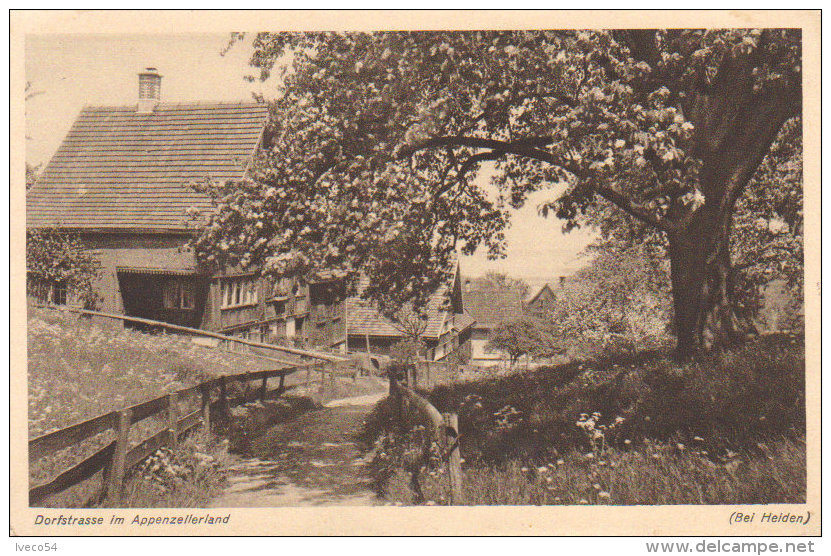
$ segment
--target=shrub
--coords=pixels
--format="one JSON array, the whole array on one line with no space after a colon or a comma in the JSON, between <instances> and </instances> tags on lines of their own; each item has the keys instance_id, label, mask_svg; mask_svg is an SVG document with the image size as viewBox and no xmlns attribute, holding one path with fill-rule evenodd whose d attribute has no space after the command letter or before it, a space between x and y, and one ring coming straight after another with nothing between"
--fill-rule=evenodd
<instances>
[{"instance_id":1,"label":"shrub","mask_svg":"<svg viewBox=\"0 0 831 556\"><path fill-rule=\"evenodd\" d=\"M100 273L100 264L91 253L85 248L77 235L54 229L32 229L27 232L26 250L27 272L27 294L45 303L66 304L66 297L71 296L79 300L84 308L93 309L99 302L99 296L94 292L93 283Z\"/></svg>"}]
</instances>

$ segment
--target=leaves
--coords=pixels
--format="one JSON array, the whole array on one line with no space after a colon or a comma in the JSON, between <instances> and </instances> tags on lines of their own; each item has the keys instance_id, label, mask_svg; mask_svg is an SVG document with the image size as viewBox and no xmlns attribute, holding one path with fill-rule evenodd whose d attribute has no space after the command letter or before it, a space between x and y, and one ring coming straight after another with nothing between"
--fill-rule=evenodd
<instances>
[{"instance_id":1,"label":"leaves","mask_svg":"<svg viewBox=\"0 0 831 556\"><path fill-rule=\"evenodd\" d=\"M26 256L27 282L27 292L36 297L42 297L43 292L60 284L65 284L68 290L82 302L85 307L93 307L98 302L98 297L93 287L94 282L100 273L100 264L92 252L87 249L76 234L56 229L31 229L27 231Z\"/></svg>"}]
</instances>

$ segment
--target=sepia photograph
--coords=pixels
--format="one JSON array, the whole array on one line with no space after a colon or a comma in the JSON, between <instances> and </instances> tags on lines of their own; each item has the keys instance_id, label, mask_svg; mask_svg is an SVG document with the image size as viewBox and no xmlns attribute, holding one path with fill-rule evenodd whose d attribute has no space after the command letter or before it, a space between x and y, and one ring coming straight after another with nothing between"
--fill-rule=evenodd
<instances>
[{"instance_id":1,"label":"sepia photograph","mask_svg":"<svg viewBox=\"0 0 831 556\"><path fill-rule=\"evenodd\" d=\"M636 534L708 533L708 525L723 534L801 535L819 532L819 96L819 12L675 13L593 12L446 12L447 24L425 12L227 13L103 12L18 13L19 71L12 68L12 100L22 123L12 160L12 259L13 343L12 390L12 461L19 483L11 501L22 510L11 530L28 535L177 535L278 534L263 525L302 506L320 512L280 526L280 534ZM436 525L457 508L467 521ZM193 16L194 29L167 25ZM563 527L591 515L596 524Z\"/></svg>"}]
</instances>

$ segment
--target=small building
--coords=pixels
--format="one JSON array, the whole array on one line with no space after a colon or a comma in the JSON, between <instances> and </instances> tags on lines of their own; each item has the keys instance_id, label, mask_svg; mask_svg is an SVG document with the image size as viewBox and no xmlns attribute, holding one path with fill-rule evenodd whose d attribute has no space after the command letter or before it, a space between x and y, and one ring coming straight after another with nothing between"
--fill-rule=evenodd
<instances>
[{"instance_id":1,"label":"small building","mask_svg":"<svg viewBox=\"0 0 831 556\"><path fill-rule=\"evenodd\" d=\"M342 282L332 277L313 281L276 284L249 270L229 269L213 274L200 267L188 244L199 231L195 216L213 210L210 197L188 186L195 181L244 179L262 140L269 112L264 104L250 102L170 104L161 102L161 75L152 67L139 74L139 102L128 106L85 106L43 173L27 193L27 229L52 229L74 233L98 260L103 271L95 287L101 310L220 332L258 341L286 339L300 344L346 350L344 289ZM73 303L72 291L51 296L56 302Z\"/></svg>"},{"instance_id":2,"label":"small building","mask_svg":"<svg viewBox=\"0 0 831 556\"><path fill-rule=\"evenodd\" d=\"M533 288L524 301L524 306L527 311L533 314L539 315L548 314L554 309L557 297L553 289L552 289L548 283Z\"/></svg>"},{"instance_id":3,"label":"small building","mask_svg":"<svg viewBox=\"0 0 831 556\"><path fill-rule=\"evenodd\" d=\"M498 285L487 279L465 279L462 297L465 310L475 321L471 331L471 364L486 365L494 365L509 359L508 355L500 352L487 349L491 334L500 324L516 320L522 317L523 311L523 300L519 292L515 289Z\"/></svg>"},{"instance_id":4,"label":"small building","mask_svg":"<svg viewBox=\"0 0 831 556\"><path fill-rule=\"evenodd\" d=\"M422 330L412 331L381 314L371 301L363 299L359 296L350 297L347 301L347 330L349 351L355 353L370 353L380 355L389 355L391 346L411 337L414 332L420 332L419 338L427 347L422 357L431 361L442 361L453 353L462 361L468 360L470 355L470 335L473 319L464 310L462 300L460 279L457 265L450 286L441 289L431 296L424 310L427 320ZM368 285L365 279L358 287L359 293Z\"/></svg>"}]
</instances>

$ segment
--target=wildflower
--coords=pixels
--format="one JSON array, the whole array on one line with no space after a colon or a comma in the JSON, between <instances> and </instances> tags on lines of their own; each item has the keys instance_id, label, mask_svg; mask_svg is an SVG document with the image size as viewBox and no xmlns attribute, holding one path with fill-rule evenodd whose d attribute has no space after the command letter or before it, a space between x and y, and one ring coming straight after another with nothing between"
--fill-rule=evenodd
<instances>
[{"instance_id":1,"label":"wildflower","mask_svg":"<svg viewBox=\"0 0 831 556\"><path fill-rule=\"evenodd\" d=\"M553 478L549 476L548 476L545 478L546 482L551 483L553 480Z\"/></svg>"},{"instance_id":2,"label":"wildflower","mask_svg":"<svg viewBox=\"0 0 831 556\"><path fill-rule=\"evenodd\" d=\"M556 502L560 502L561 500L562 499L558 496L554 498L555 503Z\"/></svg>"},{"instance_id":3,"label":"wildflower","mask_svg":"<svg viewBox=\"0 0 831 556\"><path fill-rule=\"evenodd\" d=\"M556 465L564 465L564 461L563 459L559 459L556 461Z\"/></svg>"},{"instance_id":4,"label":"wildflower","mask_svg":"<svg viewBox=\"0 0 831 556\"><path fill-rule=\"evenodd\" d=\"M660 459L661 457L661 455L656 453L654 454L652 454L653 459Z\"/></svg>"},{"instance_id":5,"label":"wildflower","mask_svg":"<svg viewBox=\"0 0 831 556\"><path fill-rule=\"evenodd\" d=\"M538 467L537 470L540 473L546 473L548 472L548 468L546 467Z\"/></svg>"},{"instance_id":6,"label":"wildflower","mask_svg":"<svg viewBox=\"0 0 831 556\"><path fill-rule=\"evenodd\" d=\"M528 472L528 467L521 467L521 471L524 472Z\"/></svg>"},{"instance_id":7,"label":"wildflower","mask_svg":"<svg viewBox=\"0 0 831 556\"><path fill-rule=\"evenodd\" d=\"M593 486L593 487L595 490L599 490L601 487L602 486L598 483L594 483Z\"/></svg>"},{"instance_id":8,"label":"wildflower","mask_svg":"<svg viewBox=\"0 0 831 556\"><path fill-rule=\"evenodd\" d=\"M593 459L595 457L594 453L590 453L592 452L585 454L584 458L585 457L587 459Z\"/></svg>"},{"instance_id":9,"label":"wildflower","mask_svg":"<svg viewBox=\"0 0 831 556\"><path fill-rule=\"evenodd\" d=\"M624 442L624 444L628 446L629 445L631 444L631 440L629 439L625 439Z\"/></svg>"},{"instance_id":10,"label":"wildflower","mask_svg":"<svg viewBox=\"0 0 831 556\"><path fill-rule=\"evenodd\" d=\"M604 499L609 499L610 497L610 493L605 491L602 491L598 492L598 497Z\"/></svg>"},{"instance_id":11,"label":"wildflower","mask_svg":"<svg viewBox=\"0 0 831 556\"><path fill-rule=\"evenodd\" d=\"M604 466L606 465L606 461L602 460L598 461L598 463L600 466Z\"/></svg>"},{"instance_id":12,"label":"wildflower","mask_svg":"<svg viewBox=\"0 0 831 556\"><path fill-rule=\"evenodd\" d=\"M585 498L581 498L578 503L581 504L588 504L589 502Z\"/></svg>"},{"instance_id":13,"label":"wildflower","mask_svg":"<svg viewBox=\"0 0 831 556\"><path fill-rule=\"evenodd\" d=\"M677 443L677 447L679 450L683 450L685 449L685 445L682 443Z\"/></svg>"}]
</instances>

